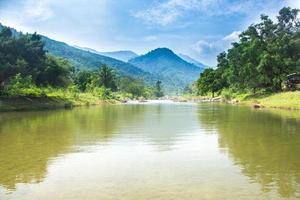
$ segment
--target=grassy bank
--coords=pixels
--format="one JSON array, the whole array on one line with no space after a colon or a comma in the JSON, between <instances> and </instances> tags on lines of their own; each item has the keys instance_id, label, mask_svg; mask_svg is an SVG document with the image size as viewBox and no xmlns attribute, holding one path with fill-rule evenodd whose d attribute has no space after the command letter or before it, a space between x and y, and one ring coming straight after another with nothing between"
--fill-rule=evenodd
<instances>
[{"instance_id":1,"label":"grassy bank","mask_svg":"<svg viewBox=\"0 0 300 200\"><path fill-rule=\"evenodd\" d=\"M88 94L80 94L81 97L75 99L71 99L58 97L21 97L0 97L0 112L17 111L41 110L51 109L66 108L70 108L80 106L99 105L105 103L116 103L120 102L120 101L112 99L102 100L94 97Z\"/></svg>"},{"instance_id":2,"label":"grassy bank","mask_svg":"<svg viewBox=\"0 0 300 200\"><path fill-rule=\"evenodd\" d=\"M58 108L71 107L72 105L71 103L63 99L58 98L42 97L0 97L0 112L16 111L35 110L54 109Z\"/></svg>"},{"instance_id":3,"label":"grassy bank","mask_svg":"<svg viewBox=\"0 0 300 200\"><path fill-rule=\"evenodd\" d=\"M214 98L210 96L184 95L176 98L176 100L180 101L203 102L207 101L216 102L224 102L236 104L249 105L247 106L259 105L266 108L273 108L295 110L300 110L300 91L296 91L294 92L290 92L272 93L268 94L262 93L258 94L242 93L231 93L225 92L220 95Z\"/></svg>"},{"instance_id":4,"label":"grassy bank","mask_svg":"<svg viewBox=\"0 0 300 200\"><path fill-rule=\"evenodd\" d=\"M0 96L0 112L11 111L37 110L49 109L64 108L71 108L76 106L95 105L106 103L116 103L126 99L130 98L129 94L113 92L105 91L101 89L90 92L86 92L84 93L72 90L71 88L67 89L40 88L34 88L34 90L30 89L19 91L18 95L6 95Z\"/></svg>"},{"instance_id":5,"label":"grassy bank","mask_svg":"<svg viewBox=\"0 0 300 200\"><path fill-rule=\"evenodd\" d=\"M256 94L258 95L248 94L240 95L235 98L243 104L247 104L251 105L255 104L259 104L264 107L270 108L291 109L295 109L299 110L300 108L300 91L295 91L297 92L286 92L271 94Z\"/></svg>"}]
</instances>

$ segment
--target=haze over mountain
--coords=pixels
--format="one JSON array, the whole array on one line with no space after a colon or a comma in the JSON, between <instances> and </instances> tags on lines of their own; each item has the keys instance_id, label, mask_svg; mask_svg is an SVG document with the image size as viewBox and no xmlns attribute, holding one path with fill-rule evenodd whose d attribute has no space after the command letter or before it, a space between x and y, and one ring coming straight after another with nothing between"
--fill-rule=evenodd
<instances>
[{"instance_id":1,"label":"haze over mountain","mask_svg":"<svg viewBox=\"0 0 300 200\"><path fill-rule=\"evenodd\" d=\"M113 58L119 60L124 61L122 62L127 62L131 59L135 58L135 57L139 56L139 55L132 51L128 50L115 51L109 52L100 52L96 50L89 48L85 47L73 46L79 49L87 51L101 55Z\"/></svg>"},{"instance_id":2,"label":"haze over mountain","mask_svg":"<svg viewBox=\"0 0 300 200\"><path fill-rule=\"evenodd\" d=\"M156 77L149 73L144 71L137 67L125 62L109 57L90 52L91 51L82 50L71 46L63 42L56 41L42 35L42 39L45 43L45 47L48 52L56 56L64 58L70 61L76 68L83 69L98 69L101 64L107 64L108 66L113 68L123 75L145 80L148 83L152 84L160 77Z\"/></svg>"},{"instance_id":3,"label":"haze over mountain","mask_svg":"<svg viewBox=\"0 0 300 200\"><path fill-rule=\"evenodd\" d=\"M204 69L202 68L207 68L207 66L200 62L186 55L182 54L178 54L178 56L184 60L197 66L199 66L197 67Z\"/></svg>"},{"instance_id":4,"label":"haze over mountain","mask_svg":"<svg viewBox=\"0 0 300 200\"><path fill-rule=\"evenodd\" d=\"M112 52L100 52L99 54L110 57L126 62L130 61L129 60L139 56L139 55L132 51L116 51Z\"/></svg>"},{"instance_id":5,"label":"haze over mountain","mask_svg":"<svg viewBox=\"0 0 300 200\"><path fill-rule=\"evenodd\" d=\"M182 59L171 50L167 48L157 48L144 55L137 57L128 61L130 63L138 67L147 72L154 74L158 74L164 77L164 79L171 83L171 85L183 89L186 85L190 84L196 80L199 76L203 69Z\"/></svg>"},{"instance_id":6,"label":"haze over mountain","mask_svg":"<svg viewBox=\"0 0 300 200\"><path fill-rule=\"evenodd\" d=\"M42 39L45 44L45 49L51 54L68 60L75 68L82 69L98 69L102 64L106 64L110 67L114 68L121 76L129 76L135 78L144 80L149 85L154 85L156 80L161 80L166 93L169 94L180 93L183 89L185 87L197 79L203 69L182 59L168 48L159 48L151 51L144 55L133 58L126 62L113 58L119 56L123 57L127 55L127 59L131 56L137 56L134 52L129 51L105 52L107 56L99 55L103 53L89 48L75 47L62 42L51 39L45 36L41 35ZM12 32L17 36L19 32L12 28L11 27ZM0 23L0 29L3 27Z\"/></svg>"},{"instance_id":7,"label":"haze over mountain","mask_svg":"<svg viewBox=\"0 0 300 200\"><path fill-rule=\"evenodd\" d=\"M89 1L77 0L0 0L0 21L6 24L24 32L32 32L36 31L58 41L63 41L69 44L92 48L104 52L108 49L129 50L141 54L153 48L165 46L177 52L181 52L194 58L212 67L216 66L217 60L217 55L230 47L232 42L236 42L239 33L246 27L259 19L261 13L274 17L282 7L300 8L300 0L125 0L121 1L107 0L93 0Z\"/></svg>"},{"instance_id":8,"label":"haze over mountain","mask_svg":"<svg viewBox=\"0 0 300 200\"><path fill-rule=\"evenodd\" d=\"M69 61L75 68L82 69L98 69L103 63L115 69L120 75L125 76L129 76L138 79L142 79L148 84L153 85L156 80L160 79L160 76L155 76L149 73L144 71L137 67L130 64L110 57L104 56L94 53L90 51L80 49L69 45L63 42L58 41L54 40L40 34L42 40L45 44L45 49L51 54L65 59ZM10 27L11 30L14 36L18 37L20 33L15 29ZM0 22L0 31L4 26Z\"/></svg>"}]
</instances>

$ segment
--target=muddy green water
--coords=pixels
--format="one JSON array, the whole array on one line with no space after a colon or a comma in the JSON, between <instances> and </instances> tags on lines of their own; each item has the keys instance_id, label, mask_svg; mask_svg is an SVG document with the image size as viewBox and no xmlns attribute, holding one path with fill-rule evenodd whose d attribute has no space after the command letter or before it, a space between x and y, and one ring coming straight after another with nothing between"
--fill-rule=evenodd
<instances>
[{"instance_id":1,"label":"muddy green water","mask_svg":"<svg viewBox=\"0 0 300 200\"><path fill-rule=\"evenodd\" d=\"M300 199L300 114L292 111L268 111L228 105L155 103L142 105L110 105L70 110L43 111L39 112L0 113L0 200L7 200L95 200L153 200L247 199Z\"/></svg>"}]
</instances>

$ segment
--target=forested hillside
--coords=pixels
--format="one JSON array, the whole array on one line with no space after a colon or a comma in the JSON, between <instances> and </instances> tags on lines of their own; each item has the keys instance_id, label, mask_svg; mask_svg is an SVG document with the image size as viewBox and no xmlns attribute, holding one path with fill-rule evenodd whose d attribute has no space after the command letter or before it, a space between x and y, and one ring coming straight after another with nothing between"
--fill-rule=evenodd
<instances>
[{"instance_id":1,"label":"forested hillside","mask_svg":"<svg viewBox=\"0 0 300 200\"><path fill-rule=\"evenodd\" d=\"M196 84L199 94L205 95L209 92L216 93L226 92L230 93L241 92L249 92L253 93L262 92L280 92L284 87L284 82L287 78L287 75L293 73L300 73L300 31L299 10L286 7L280 10L276 22L265 15L261 15L261 19L259 23L253 24L240 34L238 42L233 43L232 47L226 52L221 53L218 57L217 69L206 69L201 75Z\"/></svg>"},{"instance_id":2,"label":"forested hillside","mask_svg":"<svg viewBox=\"0 0 300 200\"><path fill-rule=\"evenodd\" d=\"M182 59L169 49L165 48L160 48L153 50L146 54L135 58L128 62L139 67L143 70L149 72L153 74L158 74L163 77L163 81L168 83L171 87L177 88L178 91L182 91L184 87L190 84L197 79L200 73L203 69L200 68L190 63L189 63Z\"/></svg>"},{"instance_id":3,"label":"forested hillside","mask_svg":"<svg viewBox=\"0 0 300 200\"><path fill-rule=\"evenodd\" d=\"M8 98L29 97L56 98L67 101L83 103L94 103L99 100L110 99L119 100L123 98L137 98L142 97L146 98L153 97L157 94L161 95L161 90L153 79L153 85L150 85L150 78L148 85L144 85L143 75L148 76L148 74L137 68L128 64L122 68L119 73L117 66L123 62L97 55L87 59L94 54L76 51L65 44L50 40L35 33L31 34L16 33L13 29L6 27L2 27L0 31L0 97ZM93 63L94 67L85 67L81 60L86 60L88 65ZM76 64L76 56L80 59L80 55L85 58L80 60L81 62ZM133 73L137 78L127 75ZM111 63L111 66L106 65L105 63ZM45 49L45 43L49 45Z\"/></svg>"},{"instance_id":4,"label":"forested hillside","mask_svg":"<svg viewBox=\"0 0 300 200\"><path fill-rule=\"evenodd\" d=\"M121 74L126 76L130 76L135 78L143 80L150 84L154 83L158 78L149 73L145 72L137 67L125 62L108 57L73 47L65 43L53 40L46 37L42 36L42 39L45 43L45 49L53 55L64 58L70 61L76 68L83 69L97 69L99 66L99 64L105 64L117 70Z\"/></svg>"},{"instance_id":5,"label":"forested hillside","mask_svg":"<svg viewBox=\"0 0 300 200\"><path fill-rule=\"evenodd\" d=\"M179 57L188 62L193 64L198 67L202 69L206 68L208 67L204 64L186 55L182 54L178 54Z\"/></svg>"}]
</instances>

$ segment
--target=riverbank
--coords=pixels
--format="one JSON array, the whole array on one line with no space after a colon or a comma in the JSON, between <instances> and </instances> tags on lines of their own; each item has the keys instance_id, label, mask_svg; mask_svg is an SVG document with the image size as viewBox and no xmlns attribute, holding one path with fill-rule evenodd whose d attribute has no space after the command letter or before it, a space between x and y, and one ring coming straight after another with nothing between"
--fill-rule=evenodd
<instances>
[{"instance_id":1,"label":"riverbank","mask_svg":"<svg viewBox=\"0 0 300 200\"><path fill-rule=\"evenodd\" d=\"M17 111L40 110L51 109L66 108L70 108L80 106L98 105L106 103L114 104L119 103L124 103L128 102L122 98L115 98L105 99L97 97L90 93L80 93L75 95L73 94L66 93L63 95L58 95L50 94L46 96L42 97L0 97L0 112ZM300 90L295 92L285 92L273 94L239 94L234 97L227 99L221 96L213 98L205 96L185 96L169 98L168 100L175 102L223 102L232 104L245 105L253 107L262 108L272 108L290 110L300 110ZM147 102L147 100L141 100L138 102Z\"/></svg>"},{"instance_id":2,"label":"riverbank","mask_svg":"<svg viewBox=\"0 0 300 200\"><path fill-rule=\"evenodd\" d=\"M271 94L243 95L239 96L231 102L235 102L248 105L257 105L261 107L272 108L283 109L296 110L300 110L300 91L297 91L293 92L286 92Z\"/></svg>"},{"instance_id":3,"label":"riverbank","mask_svg":"<svg viewBox=\"0 0 300 200\"><path fill-rule=\"evenodd\" d=\"M0 97L0 112L19 111L40 110L54 109L65 108L69 109L70 108L78 106L91 105L96 105L101 104L107 102L114 102L112 101L99 100L95 101L87 101L83 100L77 101L72 101L70 100L57 97Z\"/></svg>"},{"instance_id":4,"label":"riverbank","mask_svg":"<svg viewBox=\"0 0 300 200\"><path fill-rule=\"evenodd\" d=\"M295 91L293 92L286 92L266 94L238 94L227 96L220 96L212 98L207 96L184 96L171 98L172 100L180 102L223 102L233 104L245 105L253 107L262 108L271 108L291 110L300 110L300 91Z\"/></svg>"},{"instance_id":5,"label":"riverbank","mask_svg":"<svg viewBox=\"0 0 300 200\"><path fill-rule=\"evenodd\" d=\"M0 112L19 111L40 110L53 109L66 108L68 109L74 107L80 106L99 105L105 103L118 103L120 100L109 98L105 99L94 95L90 93L71 93L66 91L63 93L58 94L56 93L50 93L44 96L27 96L5 97L0 97Z\"/></svg>"},{"instance_id":6,"label":"riverbank","mask_svg":"<svg viewBox=\"0 0 300 200\"><path fill-rule=\"evenodd\" d=\"M58 98L44 97L0 97L0 111L2 112L15 111L36 110L40 110L51 109L73 107L72 103L63 99Z\"/></svg>"}]
</instances>

